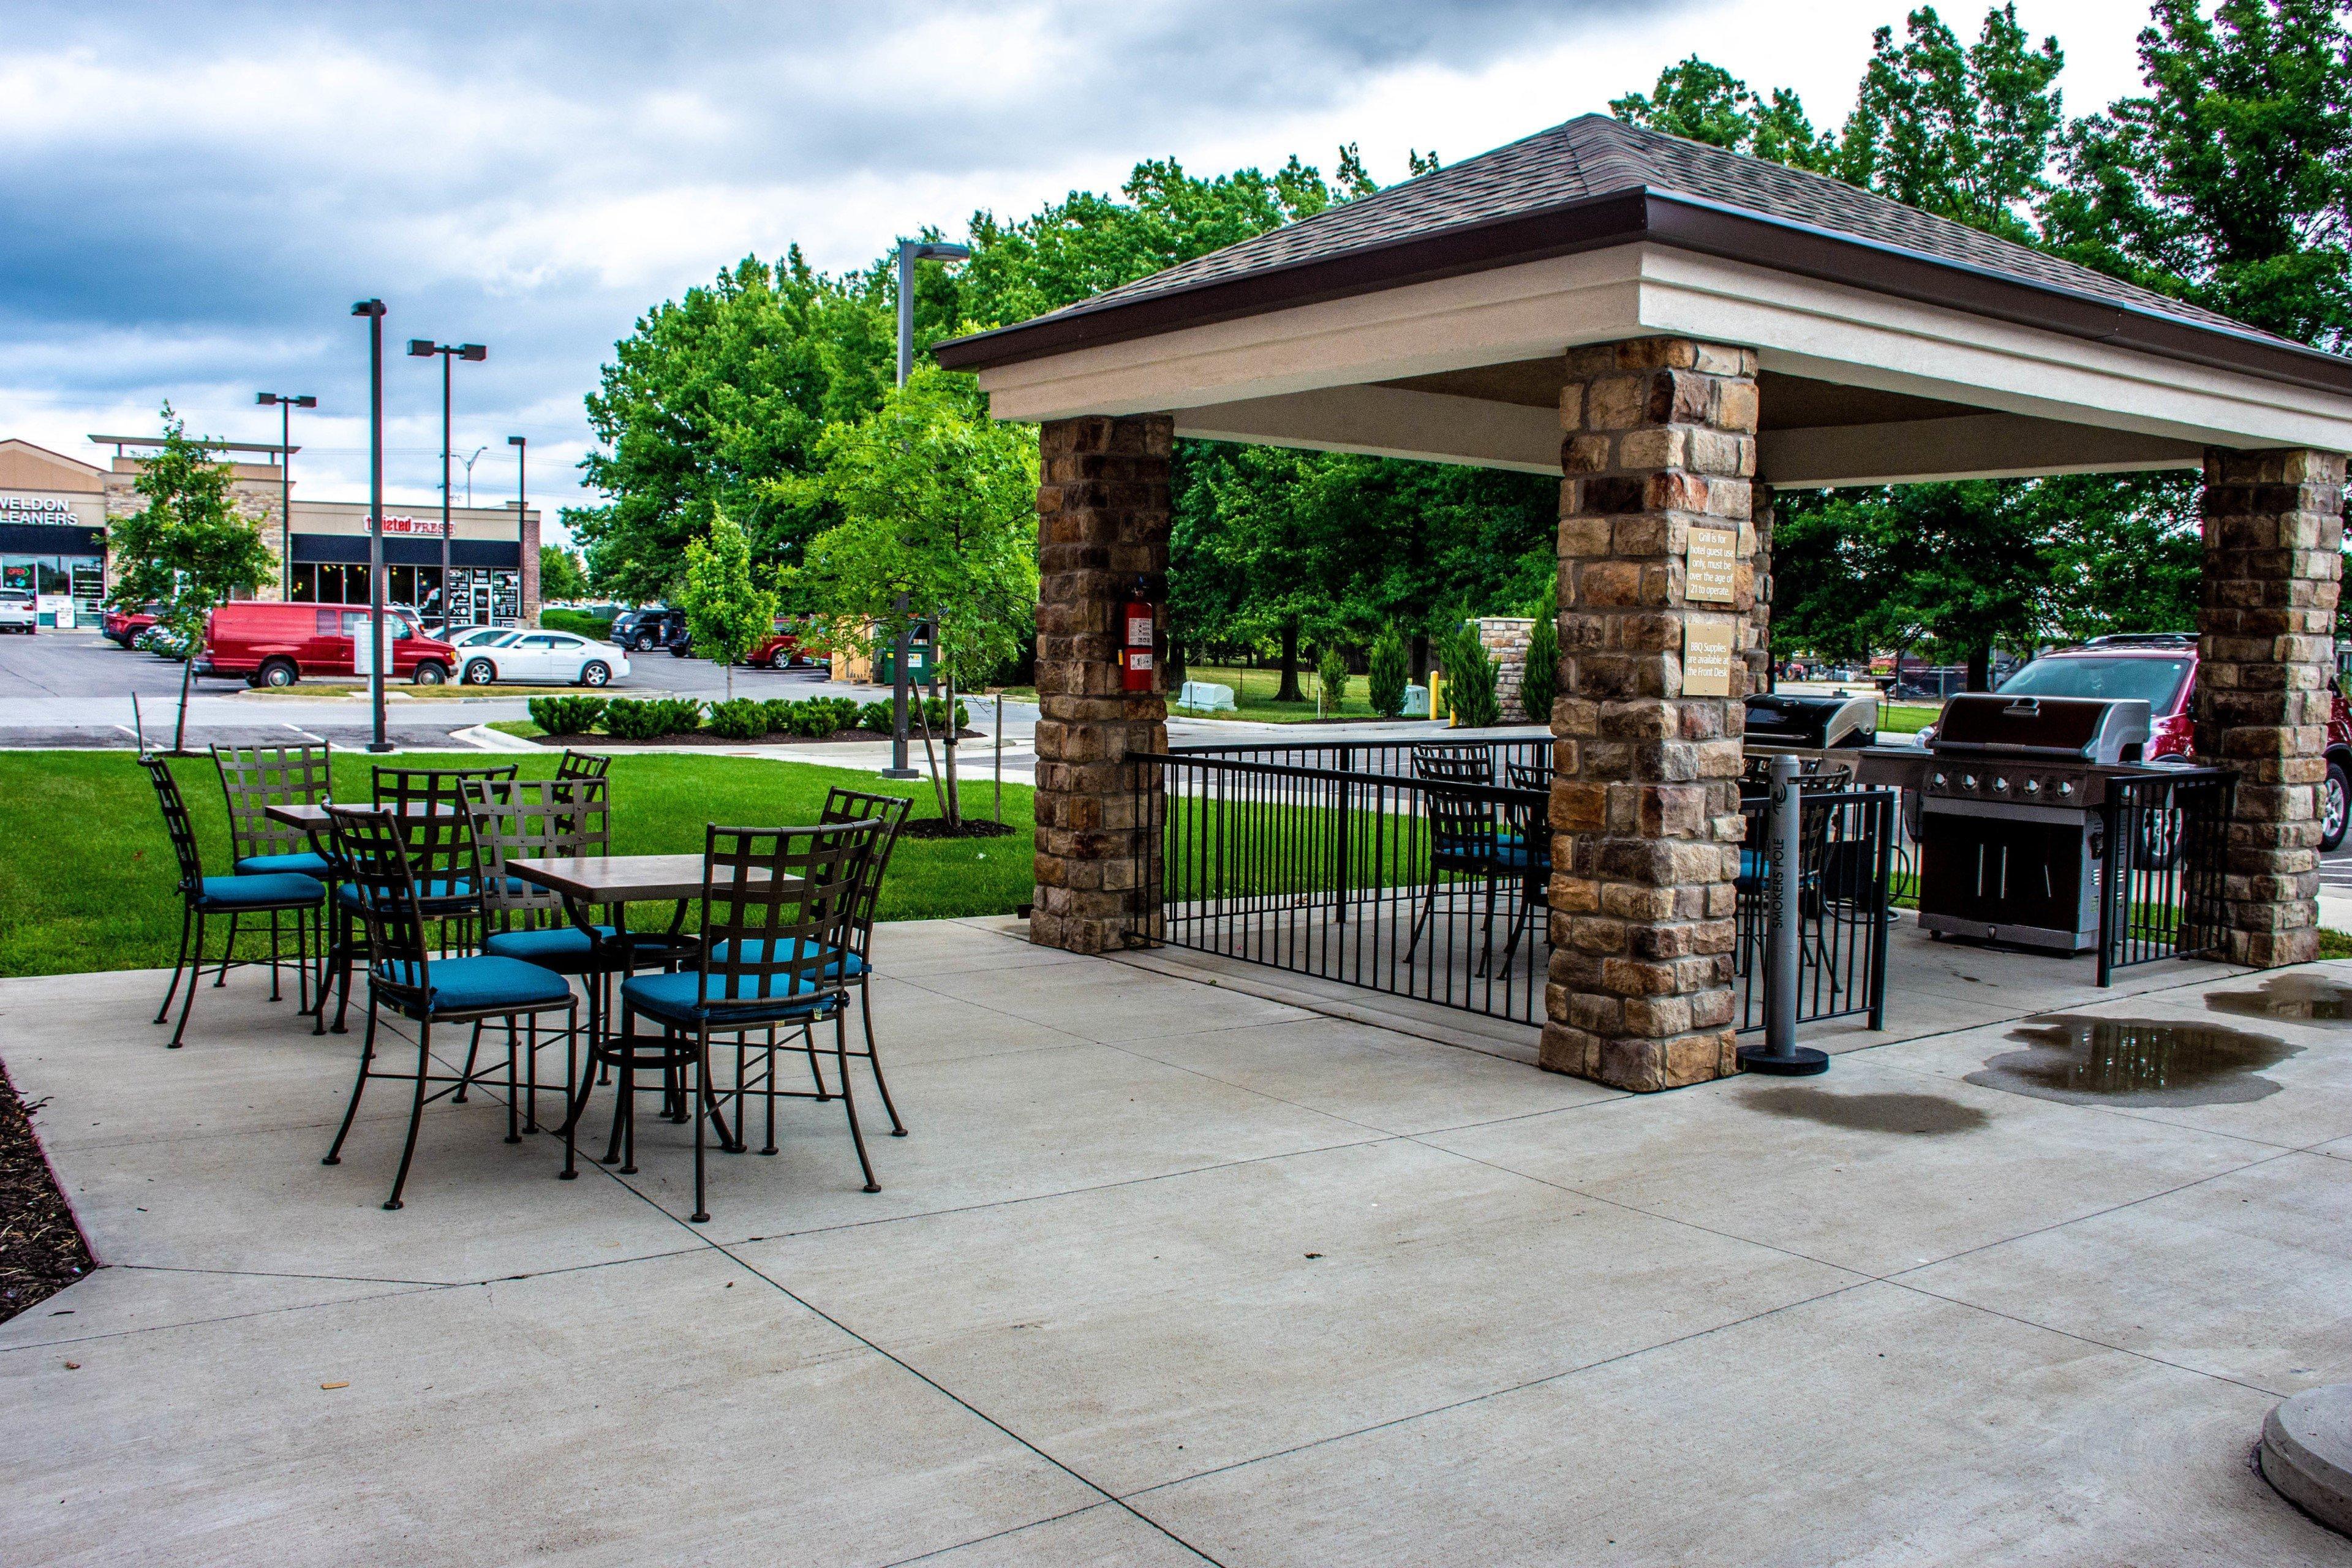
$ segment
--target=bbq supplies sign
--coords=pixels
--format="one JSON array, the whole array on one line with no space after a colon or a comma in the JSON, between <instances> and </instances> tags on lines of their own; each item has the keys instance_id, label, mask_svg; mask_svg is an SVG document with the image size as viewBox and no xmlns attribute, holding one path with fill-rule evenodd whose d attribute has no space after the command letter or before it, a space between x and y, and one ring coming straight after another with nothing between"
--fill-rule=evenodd
<instances>
[{"instance_id":1,"label":"bbq supplies sign","mask_svg":"<svg viewBox=\"0 0 2352 1568\"><path fill-rule=\"evenodd\" d=\"M1692 616L1685 620L1683 694L1686 696L1729 696L1736 623L1732 618Z\"/></svg>"}]
</instances>

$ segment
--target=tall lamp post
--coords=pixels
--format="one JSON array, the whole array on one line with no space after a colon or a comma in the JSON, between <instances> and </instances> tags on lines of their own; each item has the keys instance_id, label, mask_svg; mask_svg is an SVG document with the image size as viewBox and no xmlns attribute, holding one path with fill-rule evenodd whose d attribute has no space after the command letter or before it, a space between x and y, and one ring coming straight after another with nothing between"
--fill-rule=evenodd
<instances>
[{"instance_id":1,"label":"tall lamp post","mask_svg":"<svg viewBox=\"0 0 2352 1568\"><path fill-rule=\"evenodd\" d=\"M384 582L383 505L383 320L387 310L381 299L355 302L352 314L369 318L371 392L370 396L370 576L372 658L370 685L373 713L373 738L368 750L378 754L392 750L385 732L383 605Z\"/></svg>"},{"instance_id":2,"label":"tall lamp post","mask_svg":"<svg viewBox=\"0 0 2352 1568\"><path fill-rule=\"evenodd\" d=\"M263 406L277 405L281 408L281 443L279 454L281 469L281 600L291 600L290 522L290 411L296 407L310 409L316 407L317 397L308 395L293 395L264 392L257 395L257 404Z\"/></svg>"},{"instance_id":3,"label":"tall lamp post","mask_svg":"<svg viewBox=\"0 0 2352 1568\"><path fill-rule=\"evenodd\" d=\"M516 504L518 516L518 617L522 618L524 608L520 592L520 585L524 574L531 571L535 563L525 560L521 552L527 530L527 437L518 435L507 437L508 444L516 450L518 462L518 497Z\"/></svg>"},{"instance_id":4,"label":"tall lamp post","mask_svg":"<svg viewBox=\"0 0 2352 1568\"><path fill-rule=\"evenodd\" d=\"M950 243L901 239L897 250L897 385L904 386L911 374L913 351L913 282L915 263L926 260L948 261L967 259L972 255L969 247ZM893 695L893 754L891 765L879 774L884 778L907 779L920 776L908 764L908 729L910 624L908 596L901 594L897 600Z\"/></svg>"},{"instance_id":5,"label":"tall lamp post","mask_svg":"<svg viewBox=\"0 0 2352 1568\"><path fill-rule=\"evenodd\" d=\"M480 344L441 345L427 340L409 340L406 351L411 357L441 357L444 370L444 437L442 451L441 606L441 629L445 637L454 625L451 562L451 496L450 491L452 393L451 364L457 358L478 363L487 359L487 348Z\"/></svg>"}]
</instances>

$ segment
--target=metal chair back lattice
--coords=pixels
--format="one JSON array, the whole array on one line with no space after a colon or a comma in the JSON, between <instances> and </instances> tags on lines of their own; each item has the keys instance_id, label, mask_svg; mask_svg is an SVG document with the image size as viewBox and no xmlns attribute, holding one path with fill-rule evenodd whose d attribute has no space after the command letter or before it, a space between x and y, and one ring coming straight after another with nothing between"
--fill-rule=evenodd
<instances>
[{"instance_id":1,"label":"metal chair back lattice","mask_svg":"<svg viewBox=\"0 0 2352 1568\"><path fill-rule=\"evenodd\" d=\"M560 760L555 777L561 780L578 779L603 779L606 777L612 760L609 755L579 752L567 748Z\"/></svg>"},{"instance_id":2,"label":"metal chair back lattice","mask_svg":"<svg viewBox=\"0 0 2352 1568\"><path fill-rule=\"evenodd\" d=\"M505 925L533 924L564 918L563 898L553 890L511 876L507 866L512 859L601 858L610 853L610 816L605 782L600 777L559 778L535 781L470 779L464 782L483 879L483 905Z\"/></svg>"},{"instance_id":3,"label":"metal chair back lattice","mask_svg":"<svg viewBox=\"0 0 2352 1568\"><path fill-rule=\"evenodd\" d=\"M276 805L322 805L331 799L330 751L323 745L304 744L297 746L246 747L215 745L210 749L223 784L228 813L234 859L241 868L248 859L310 854L311 845L305 830L269 819L266 811Z\"/></svg>"}]
</instances>

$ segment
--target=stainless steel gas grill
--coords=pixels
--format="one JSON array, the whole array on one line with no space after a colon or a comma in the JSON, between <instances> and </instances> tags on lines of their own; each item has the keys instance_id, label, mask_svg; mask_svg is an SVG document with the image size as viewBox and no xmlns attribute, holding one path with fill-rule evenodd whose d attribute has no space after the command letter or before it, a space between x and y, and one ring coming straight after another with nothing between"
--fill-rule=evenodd
<instances>
[{"instance_id":1,"label":"stainless steel gas grill","mask_svg":"<svg viewBox=\"0 0 2352 1568\"><path fill-rule=\"evenodd\" d=\"M1872 696L1754 693L1746 698L1745 750L1752 754L1767 754L1867 746L1874 742L1877 721L1877 700Z\"/></svg>"},{"instance_id":2,"label":"stainless steel gas grill","mask_svg":"<svg viewBox=\"0 0 2352 1568\"><path fill-rule=\"evenodd\" d=\"M2146 701L1965 694L1948 701L1916 778L1920 795L1919 924L1931 931L2017 943L2072 953L2098 946L2100 876L2105 855L2100 816L2111 779L2143 775L2138 764L2152 725Z\"/></svg>"}]
</instances>

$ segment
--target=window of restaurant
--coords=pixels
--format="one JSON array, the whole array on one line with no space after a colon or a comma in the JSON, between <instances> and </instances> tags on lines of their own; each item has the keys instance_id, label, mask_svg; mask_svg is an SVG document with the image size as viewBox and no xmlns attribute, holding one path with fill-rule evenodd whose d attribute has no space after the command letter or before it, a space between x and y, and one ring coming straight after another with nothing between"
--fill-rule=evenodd
<instances>
[{"instance_id":1,"label":"window of restaurant","mask_svg":"<svg viewBox=\"0 0 2352 1568\"><path fill-rule=\"evenodd\" d=\"M0 553L0 586L44 595L68 595L75 599L77 615L97 615L103 609L104 578L102 559L92 556Z\"/></svg>"}]
</instances>

